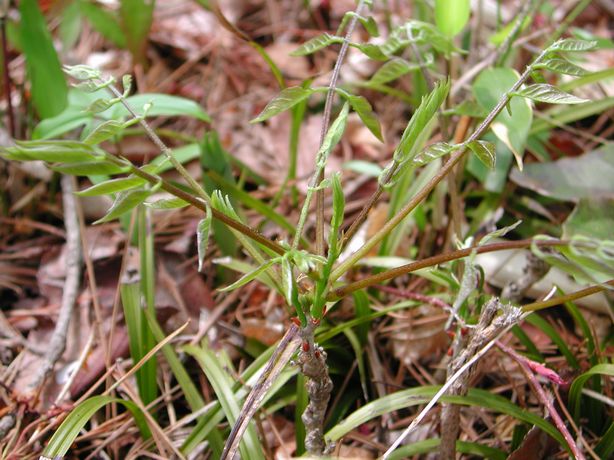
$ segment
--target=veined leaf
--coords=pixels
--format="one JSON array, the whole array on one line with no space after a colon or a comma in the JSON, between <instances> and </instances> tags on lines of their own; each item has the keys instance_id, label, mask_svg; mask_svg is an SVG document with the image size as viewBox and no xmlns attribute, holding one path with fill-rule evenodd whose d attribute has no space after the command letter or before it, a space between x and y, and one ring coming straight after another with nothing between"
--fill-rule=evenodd
<instances>
[{"instance_id":1,"label":"veined leaf","mask_svg":"<svg viewBox=\"0 0 614 460\"><path fill-rule=\"evenodd\" d=\"M59 164L50 166L50 169L65 174L80 176L103 175L111 175L129 172L129 166L122 166L106 161L94 161L92 162L86 162L70 164Z\"/></svg>"},{"instance_id":2,"label":"veined leaf","mask_svg":"<svg viewBox=\"0 0 614 460\"><path fill-rule=\"evenodd\" d=\"M495 148L494 144L490 142L481 140L471 142L467 145L480 160L480 161L490 169L494 169L496 163L496 159Z\"/></svg>"},{"instance_id":3,"label":"veined leaf","mask_svg":"<svg viewBox=\"0 0 614 460\"><path fill-rule=\"evenodd\" d=\"M54 434L44 450L42 455L48 458L61 458L67 453L74 441L90 418L101 408L110 403L118 403L124 405L131 413L144 438L150 438L151 434L146 422L145 417L136 404L131 401L104 395L97 395L86 400L73 409Z\"/></svg>"},{"instance_id":4,"label":"veined leaf","mask_svg":"<svg viewBox=\"0 0 614 460\"><path fill-rule=\"evenodd\" d=\"M152 202L145 202L144 205L152 209L165 210L172 209L176 209L183 208L189 205L189 203L182 199L177 197L172 197L174 198L162 199Z\"/></svg>"},{"instance_id":5,"label":"veined leaf","mask_svg":"<svg viewBox=\"0 0 614 460\"><path fill-rule=\"evenodd\" d=\"M422 98L420 105L410 120L403 134L400 142L394 153L394 161L401 163L407 161L412 150L421 133L431 121L446 98L450 87L450 80L443 82L439 82L430 94Z\"/></svg>"},{"instance_id":6,"label":"veined leaf","mask_svg":"<svg viewBox=\"0 0 614 460\"><path fill-rule=\"evenodd\" d=\"M110 221L120 216L126 212L129 211L145 201L145 199L151 195L152 191L145 189L139 189L120 193L116 198L113 204L105 216L93 223L96 224Z\"/></svg>"},{"instance_id":7,"label":"veined leaf","mask_svg":"<svg viewBox=\"0 0 614 460\"><path fill-rule=\"evenodd\" d=\"M108 120L99 125L82 141L86 144L93 145L98 144L114 136L120 132L124 129L124 124L115 120Z\"/></svg>"},{"instance_id":8,"label":"veined leaf","mask_svg":"<svg viewBox=\"0 0 614 460\"><path fill-rule=\"evenodd\" d=\"M86 111L94 114L103 112L110 108L113 105L120 101L116 99L112 99L98 98L87 107Z\"/></svg>"},{"instance_id":9,"label":"veined leaf","mask_svg":"<svg viewBox=\"0 0 614 460\"><path fill-rule=\"evenodd\" d=\"M317 166L322 168L325 163L328 156L332 150L339 142L344 132L347 123L347 119L349 111L349 107L348 103L345 103L341 111L328 130L316 157Z\"/></svg>"},{"instance_id":10,"label":"veined leaf","mask_svg":"<svg viewBox=\"0 0 614 460\"><path fill-rule=\"evenodd\" d=\"M457 148L457 145L450 144L446 142L437 142L439 143L432 144L419 153L412 159L412 163L418 166L424 165L436 159L446 155L450 153Z\"/></svg>"},{"instance_id":11,"label":"veined leaf","mask_svg":"<svg viewBox=\"0 0 614 460\"><path fill-rule=\"evenodd\" d=\"M389 57L383 50L379 45L368 43L364 44L356 43L350 43L349 45L359 50L368 57L375 60L383 61L388 60Z\"/></svg>"},{"instance_id":12,"label":"veined leaf","mask_svg":"<svg viewBox=\"0 0 614 460\"><path fill-rule=\"evenodd\" d=\"M315 91L309 88L295 87L291 87L283 90L272 100L267 105L261 113L257 117L250 121L252 123L260 122L268 119L294 106L309 97Z\"/></svg>"},{"instance_id":13,"label":"veined leaf","mask_svg":"<svg viewBox=\"0 0 614 460\"><path fill-rule=\"evenodd\" d=\"M359 116L365 125L373 134L376 137L381 141L383 141L380 125L375 113L374 113L371 105L367 99L362 96L349 95L347 99L353 109Z\"/></svg>"},{"instance_id":14,"label":"veined leaf","mask_svg":"<svg viewBox=\"0 0 614 460\"><path fill-rule=\"evenodd\" d=\"M198 223L197 232L197 239L198 261L198 271L201 272L203 267L204 259L206 254L208 243L212 219L212 213L209 205L207 205L205 217Z\"/></svg>"},{"instance_id":15,"label":"veined leaf","mask_svg":"<svg viewBox=\"0 0 614 460\"><path fill-rule=\"evenodd\" d=\"M576 76L583 76L588 74L588 71L570 62L560 58L551 58L544 62L537 65L536 68L544 68L556 73L569 75Z\"/></svg>"},{"instance_id":16,"label":"veined leaf","mask_svg":"<svg viewBox=\"0 0 614 460\"><path fill-rule=\"evenodd\" d=\"M540 102L544 102L554 104L577 104L589 102L589 100L577 97L561 90L551 85L541 83L543 84L534 84L526 87L515 93L516 95L528 98Z\"/></svg>"},{"instance_id":17,"label":"veined leaf","mask_svg":"<svg viewBox=\"0 0 614 460\"><path fill-rule=\"evenodd\" d=\"M311 54L330 45L334 43L339 43L343 41L342 37L333 36L327 33L318 36L311 39L304 43L290 54L292 56L302 56Z\"/></svg>"},{"instance_id":18,"label":"veined leaf","mask_svg":"<svg viewBox=\"0 0 614 460\"><path fill-rule=\"evenodd\" d=\"M412 64L401 58L396 57L385 63L382 67L381 66L378 70L367 83L370 85L379 85L387 83L396 79L410 72L420 68L419 64ZM431 63L432 61L432 55L431 57Z\"/></svg>"},{"instance_id":19,"label":"veined leaf","mask_svg":"<svg viewBox=\"0 0 614 460\"><path fill-rule=\"evenodd\" d=\"M574 39L569 38L567 39L560 40L554 43L549 47L549 51L567 51L576 52L587 51L595 49L597 45L597 41L590 41Z\"/></svg>"},{"instance_id":20,"label":"veined leaf","mask_svg":"<svg viewBox=\"0 0 614 460\"><path fill-rule=\"evenodd\" d=\"M470 12L470 0L435 0L435 22L439 30L448 37L453 37L459 33L464 28L468 21Z\"/></svg>"},{"instance_id":21,"label":"veined leaf","mask_svg":"<svg viewBox=\"0 0 614 460\"><path fill-rule=\"evenodd\" d=\"M221 292L228 292L236 289L244 285L257 278L260 274L264 272L275 263L275 260L269 260L255 269L248 273L244 275L235 282L228 286L227 287L218 289Z\"/></svg>"},{"instance_id":22,"label":"veined leaf","mask_svg":"<svg viewBox=\"0 0 614 460\"><path fill-rule=\"evenodd\" d=\"M366 18L353 12L354 11L350 11L346 12L338 28L337 34L341 34L347 24L352 18L356 18L362 25L371 37L379 37L379 32L377 24L374 18L370 16Z\"/></svg>"},{"instance_id":23,"label":"veined leaf","mask_svg":"<svg viewBox=\"0 0 614 460\"><path fill-rule=\"evenodd\" d=\"M112 179L94 185L84 190L74 193L79 196L92 196L105 195L119 192L141 186L147 182L145 180L138 177L126 177L124 178Z\"/></svg>"},{"instance_id":24,"label":"veined leaf","mask_svg":"<svg viewBox=\"0 0 614 460\"><path fill-rule=\"evenodd\" d=\"M337 237L338 231L343 221L345 205L345 198L339 175L335 173L332 177L333 203L333 211L331 219L331 229L329 239L329 252L336 253Z\"/></svg>"}]
</instances>

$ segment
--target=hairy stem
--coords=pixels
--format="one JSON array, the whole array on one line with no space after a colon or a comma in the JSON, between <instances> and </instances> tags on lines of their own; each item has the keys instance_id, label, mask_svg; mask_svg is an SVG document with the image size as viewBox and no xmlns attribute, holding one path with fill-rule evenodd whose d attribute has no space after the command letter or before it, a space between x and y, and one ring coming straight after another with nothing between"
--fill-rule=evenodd
<instances>
[{"instance_id":1,"label":"hairy stem","mask_svg":"<svg viewBox=\"0 0 614 460\"><path fill-rule=\"evenodd\" d=\"M349 43L357 22L357 16L360 15L365 4L364 0L359 0L357 7L355 11L356 15L351 18L346 31L332 75L327 94L324 111L324 115L320 137L320 146L322 145L326 136L329 127L335 91L341 68L343 61L349 47ZM316 193L316 254L324 255L324 190L318 190ZM325 172L323 167L319 173L317 183L323 180ZM299 239L301 235L297 232Z\"/></svg>"}]
</instances>

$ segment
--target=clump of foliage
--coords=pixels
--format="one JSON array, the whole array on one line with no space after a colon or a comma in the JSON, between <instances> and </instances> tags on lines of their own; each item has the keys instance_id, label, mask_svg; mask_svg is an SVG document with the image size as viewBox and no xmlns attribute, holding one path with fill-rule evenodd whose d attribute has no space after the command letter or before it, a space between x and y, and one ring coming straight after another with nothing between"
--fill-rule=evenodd
<instances>
[{"instance_id":1,"label":"clump of foliage","mask_svg":"<svg viewBox=\"0 0 614 460\"><path fill-rule=\"evenodd\" d=\"M509 400L470 386L476 362L505 334L537 310L572 301L595 292L613 288L612 239L597 240L573 233L506 241L501 238L518 230L518 222L475 238L481 213L468 217L460 205L459 177L466 168L498 202L514 158L519 168L523 167L523 152L532 129L535 104L575 104L587 111L595 104L545 81L544 72L590 78L570 57L596 49L597 41L551 36L537 44L542 48L520 74L505 64L513 44L539 3L528 1L490 61L496 65L479 73L464 100L455 93L457 77L438 73L440 68L467 56L455 38L465 28L470 15L469 2L435 2L434 21L410 20L389 30L385 39L356 43L352 32L359 23L369 37L379 37L379 24L364 11L370 6L361 1L356 11L345 15L336 34L325 33L304 43L293 54L309 55L334 45L341 45L330 86L316 87L309 83L283 88L252 122L262 122L290 110L297 134L309 99L325 93L324 127L312 176L295 226L283 224L290 237L288 241L272 241L245 222L238 204L225 190L197 182L147 123L146 117L184 113L207 121L209 116L187 101L156 95L131 96L131 77L122 78L123 91L118 91L115 80L88 66L65 66L84 99L57 117L42 121L36 128L37 140L20 141L0 153L7 161L45 161L54 172L87 177L95 184L77 194L84 196L112 195L114 203L99 223L124 218L134 212L141 263L136 277L126 274L121 281L121 292L140 404L110 395L120 382L78 404L58 428L43 453L49 458L63 456L91 416L108 403L121 403L131 412L144 438L163 445L154 412L145 407L158 399L156 352L162 351L197 421L176 455L188 455L205 439L214 455L231 459L238 450L243 458L263 458L263 449L253 420L257 412L295 375L300 383L295 396L297 411L297 452L325 455L344 435L374 417L428 403L444 402L440 437L399 447L423 414L389 448L384 458L400 458L440 448L442 458L453 458L457 450L497 458L506 457L502 448L458 441L460 405L479 406L514 417L520 427L536 426L556 440L562 450L578 455L579 449L557 423L520 408ZM199 209L203 215L197 230L199 271L207 254L210 232L218 222L230 230L248 258L239 278L220 290L229 293L257 280L282 296L293 319L280 343L260 356L239 376L245 385L232 381L225 371L229 358L216 355L206 342L175 349L165 335L155 315L153 245L150 217L151 209L175 209L189 206ZM368 341L363 329L385 313L417 305L415 301L373 311L365 291L419 270L433 285L424 292L449 298L447 330L454 337L444 387L417 386L367 401L362 408L337 412L334 425L325 423L331 395L335 397L325 343L343 332L354 349L362 380L365 372L361 354ZM350 87L337 87L337 80L347 48L353 48L383 65L361 86L375 92L395 95L394 81L410 74L423 83L424 93L411 96L415 108L386 166L378 173L377 188L358 215L345 225L346 201L341 174L325 177L326 163L343 136L352 110L377 139L383 139L380 123L368 99ZM591 287L543 301L522 305L519 297L513 305L485 293L477 255L517 247L531 249L538 258L571 274ZM450 194L450 226L459 246L352 280L360 264L376 250L381 258L396 256L410 221L418 213L425 219L425 204L432 192ZM119 139L128 128L139 125L158 147L162 156L141 166L103 148L103 143ZM577 422L588 406L580 391L587 382L599 388L598 374L614 375L614 367L604 359L597 359L572 383L568 408ZM347 250L376 203L386 194L391 198L386 222L355 250ZM201 367L218 399L207 406L185 367L184 354L191 356ZM335 326L326 315L345 299L354 300L356 317ZM612 421L595 426L596 453L611 453ZM171 182L161 174L171 167L181 175L182 183ZM304 234L311 213L316 214L314 235ZM225 161L218 144L208 143L208 151ZM573 305L574 317L590 337L590 331ZM151 201L158 191L166 191L173 198ZM271 207L250 204L270 219ZM224 417L234 427L229 434L219 426ZM281 192L296 198L299 192L292 185ZM324 196L332 196L330 214L324 207ZM450 133L463 120L465 132ZM68 124L66 113L82 115ZM529 351L536 347L518 333ZM59 139L72 131L80 139ZM296 137L289 146L296 156ZM291 169L288 184L297 178ZM429 144L436 131L440 140ZM214 235L220 247L220 229ZM463 228L469 219L472 232ZM448 9L460 8L453 16Z\"/></svg>"}]
</instances>

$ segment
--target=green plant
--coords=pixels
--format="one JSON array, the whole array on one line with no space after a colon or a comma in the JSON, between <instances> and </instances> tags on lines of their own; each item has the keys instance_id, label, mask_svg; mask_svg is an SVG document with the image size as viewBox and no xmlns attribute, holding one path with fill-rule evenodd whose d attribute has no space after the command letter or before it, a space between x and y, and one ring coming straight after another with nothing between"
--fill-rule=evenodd
<instances>
[{"instance_id":1,"label":"green plant","mask_svg":"<svg viewBox=\"0 0 614 460\"><path fill-rule=\"evenodd\" d=\"M65 68L85 93L72 93L75 103L59 116L41 122L34 132L36 140L21 141L1 152L6 159L18 161L44 160L59 173L89 176L95 184L81 195L114 195L114 204L99 223L119 218L136 209L136 225L141 258L141 285L122 283L122 300L130 332L132 361L144 361L136 373L140 399L146 405L156 400L156 368L150 354L163 335L153 313L152 270L153 243L146 207L164 209L192 205L205 213L197 229L199 269L204 261L211 227L222 252L232 254L232 243L222 242L218 222L228 226L251 260L250 264L234 264L244 275L220 291L234 291L257 279L284 297L289 312L297 318L265 366L263 360L241 376L256 382L251 393L232 385L223 369L232 366L227 357L217 356L205 345L184 348L199 362L220 401L202 416L181 449L186 454L205 436L216 450L222 435L214 428L224 416L235 425L220 456L230 459L239 448L244 458L259 458L262 447L250 420L270 394L268 390L291 377L281 371L298 348L297 364L307 384L306 412L302 419L306 433L305 449L310 455L322 455L328 449L327 440L335 441L354 428L376 416L427 402L437 395L437 388L421 386L380 398L347 416L325 433L325 417L332 386L322 341L344 332L357 356L365 339L365 330L351 331L353 326L365 326L382 312L372 313L359 292L394 278L449 262L465 260L438 278L454 299L448 326L456 331L453 358L464 357L448 369L450 380L459 378L479 351L463 357L465 350L493 345L495 339L521 320L523 313L563 303L613 286L612 242L606 238L596 243L573 232L560 239L537 237L517 241L489 242L517 229L515 224L489 233L476 242L470 235L456 234L464 240L459 249L444 252L345 283L339 281L354 270L378 245L383 256L395 255L404 227L430 196L463 165L492 192L501 192L514 156L520 168L527 139L534 127L532 103L593 104L542 81L540 70L582 76L582 69L567 60L568 54L594 50L596 42L570 39L549 42L520 75L510 68L485 69L472 85L476 103L469 111L460 101L453 106L453 78L443 78L415 102L415 110L379 179L376 191L346 231L342 231L346 202L339 174L325 180L326 162L344 134L351 108L376 138L383 139L379 122L368 99L336 85L340 67L348 47L356 48L370 58L386 63L362 86L395 95L389 83L413 71L432 79L430 67L438 57L447 62L460 51L453 38L466 26L469 2L459 2L464 12L453 20L441 13L448 2L436 2L436 25L414 20L392 29L387 39L379 45L349 41L357 22L372 36L379 34L374 18L363 16L364 2L345 16L336 35L325 34L307 41L293 54L308 55L336 43L342 46L329 87L312 87L310 83L283 89L252 122L262 122L286 110L293 110L293 146L299 122L310 98L326 93L324 127L313 173L295 228L263 203L252 199L233 184L225 155L213 136L204 141L202 164L208 172L203 186L190 176L177 157L148 125L145 116L185 113L207 121L207 114L185 100L145 95L129 97L131 80L124 78L122 93L97 70L82 65ZM491 317L485 315L487 302L478 284L477 254L516 248L531 248L537 256L594 285L580 292L518 307L491 308ZM461 387L442 399L445 403L479 405L540 427L567 449L567 443L549 422L485 391L469 388L466 380ZM141 167L102 149L101 142L119 137L138 123L160 150L161 157ZM392 205L388 221L342 261L341 256L383 193L390 192ZM291 243L270 240L243 222L238 203L243 203L288 230ZM162 348L194 412L204 406L175 353L166 346ZM350 293L354 294L358 318L335 329L326 323L326 313ZM500 309L507 322L487 336L489 343L462 339L461 330L469 325L482 332L495 323L494 316ZM468 137L452 138L446 129L456 115L480 121ZM582 385L595 374L612 374L608 365L594 363L593 369L575 381L571 397L576 414ZM500 56L506 55L525 20L534 10L535 2L530 2L501 45ZM457 444L456 435L442 435L441 448L447 457L457 447L496 456L483 446ZM551 336L571 365L578 367L571 352L543 320L529 320ZM313 245L304 245L304 232L314 201L316 225ZM396 55L422 45L432 54L422 60L423 49L412 64ZM435 165L409 198L405 190L416 179L418 168ZM57 430L65 438L76 437L79 428L71 417ZM325 242L324 192L332 191L332 210ZM160 175L170 163L186 183L171 183ZM80 141L52 139L85 124ZM171 200L148 201L160 189L174 196ZM336 93L344 102L329 127ZM79 406L79 414L91 415L91 400ZM426 146L436 128L443 140ZM297 175L291 162L288 180ZM454 182L450 180L448 192L454 197ZM87 113L77 110L87 100ZM420 448L438 449L438 442ZM364 364L359 363L359 372L364 380Z\"/></svg>"}]
</instances>

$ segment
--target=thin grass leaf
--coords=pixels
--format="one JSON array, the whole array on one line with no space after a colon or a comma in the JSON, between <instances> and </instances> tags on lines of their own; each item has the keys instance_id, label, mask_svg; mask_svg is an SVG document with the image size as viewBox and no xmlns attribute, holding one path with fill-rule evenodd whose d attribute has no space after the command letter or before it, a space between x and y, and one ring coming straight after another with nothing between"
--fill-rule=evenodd
<instances>
[{"instance_id":1,"label":"thin grass leaf","mask_svg":"<svg viewBox=\"0 0 614 460\"><path fill-rule=\"evenodd\" d=\"M513 94L515 95L531 99L535 101L553 104L579 104L587 102L591 102L588 99L580 98L565 92L551 85L544 83L541 83L528 86Z\"/></svg>"},{"instance_id":2,"label":"thin grass leaf","mask_svg":"<svg viewBox=\"0 0 614 460\"><path fill-rule=\"evenodd\" d=\"M527 322L543 331L552 341L556 345L567 361L570 366L575 369L579 369L580 365L577 359L570 350L565 341L556 330L555 328L550 325L547 321L537 314L530 314L526 319Z\"/></svg>"},{"instance_id":3,"label":"thin grass leaf","mask_svg":"<svg viewBox=\"0 0 614 460\"><path fill-rule=\"evenodd\" d=\"M575 420L578 421L579 416L582 390L587 381L592 377L596 375L604 375L612 377L614 376L614 364L598 364L576 378L571 385L569 396L569 403Z\"/></svg>"},{"instance_id":4,"label":"thin grass leaf","mask_svg":"<svg viewBox=\"0 0 614 460\"><path fill-rule=\"evenodd\" d=\"M234 393L232 389L233 382L229 375L224 371L219 359L206 344L201 348L189 345L184 348L186 352L194 357L207 377L221 405L223 411L229 422L234 425L238 420L240 413L240 400ZM243 437L239 448L241 452L241 458L248 460L264 460L263 454L264 450L258 438L255 428L253 425L248 426Z\"/></svg>"},{"instance_id":5,"label":"thin grass leaf","mask_svg":"<svg viewBox=\"0 0 614 460\"><path fill-rule=\"evenodd\" d=\"M614 453L614 422L612 422L609 427L605 433L601 438L595 447L594 450L598 457L603 459L607 458L611 458Z\"/></svg>"},{"instance_id":6,"label":"thin grass leaf","mask_svg":"<svg viewBox=\"0 0 614 460\"><path fill-rule=\"evenodd\" d=\"M94 224L97 224L113 220L117 218L141 204L151 195L152 191L148 189L138 189L136 190L132 190L119 193L110 209L108 211L103 217L97 220Z\"/></svg>"},{"instance_id":7,"label":"thin grass leaf","mask_svg":"<svg viewBox=\"0 0 614 460\"><path fill-rule=\"evenodd\" d=\"M125 178L111 179L94 185L82 191L75 192L76 195L81 196L94 196L107 195L127 190L138 187L140 187L146 183L145 180L138 177L127 177Z\"/></svg>"},{"instance_id":8,"label":"thin grass leaf","mask_svg":"<svg viewBox=\"0 0 614 460\"><path fill-rule=\"evenodd\" d=\"M325 436L332 441L336 441L352 430L378 416L398 410L427 403L436 394L440 387L434 386L424 386L396 392L378 399L367 404L354 412L341 422L328 431ZM454 404L482 407L493 411L511 416L518 420L537 426L551 436L562 446L568 447L560 432L551 424L542 418L517 406L501 396L494 395L485 390L470 388L466 396L453 396L447 395L442 397L441 401Z\"/></svg>"},{"instance_id":9,"label":"thin grass leaf","mask_svg":"<svg viewBox=\"0 0 614 460\"><path fill-rule=\"evenodd\" d=\"M137 278L136 282L122 283L120 287L120 292L125 321L128 333L129 345L130 353L134 364L138 363L147 353L151 349L145 329L147 325L141 304L141 289ZM143 402L147 404L156 398L157 390L155 374L156 369L155 364L155 360L149 360L145 365L138 369L136 373L136 378L139 395ZM154 363L153 370L153 381L152 378L152 367L149 363ZM156 387L152 390L152 385Z\"/></svg>"},{"instance_id":10,"label":"thin grass leaf","mask_svg":"<svg viewBox=\"0 0 614 460\"><path fill-rule=\"evenodd\" d=\"M267 105L261 113L255 118L250 121L250 123L255 123L264 121L294 106L307 98L314 93L314 89L299 87L291 87L283 90L272 100Z\"/></svg>"},{"instance_id":11,"label":"thin grass leaf","mask_svg":"<svg viewBox=\"0 0 614 460\"><path fill-rule=\"evenodd\" d=\"M131 413L144 439L151 437L151 433L147 425L145 417L137 405L132 402L109 396L100 395L94 396L86 400L73 409L68 416L56 431L44 450L42 455L49 458L62 458L69 450L74 441L90 418L100 409L106 405L112 403L117 403L126 407Z\"/></svg>"},{"instance_id":12,"label":"thin grass leaf","mask_svg":"<svg viewBox=\"0 0 614 460\"><path fill-rule=\"evenodd\" d=\"M291 56L303 56L311 54L332 44L336 43L340 43L344 40L340 37L334 36L327 33L323 34L315 37L302 44L299 48L290 53Z\"/></svg>"},{"instance_id":13,"label":"thin grass leaf","mask_svg":"<svg viewBox=\"0 0 614 460\"><path fill-rule=\"evenodd\" d=\"M95 30L119 48L122 49L126 47L126 38L121 28L119 18L117 14L113 14L110 10L103 8L103 6L93 2L82 0L78 2L81 13L90 23Z\"/></svg>"},{"instance_id":14,"label":"thin grass leaf","mask_svg":"<svg viewBox=\"0 0 614 460\"><path fill-rule=\"evenodd\" d=\"M416 455L427 454L431 452L435 452L438 448L441 442L440 438L434 438L412 443L401 447L387 457L387 460L401 460L409 458ZM475 442L471 442L456 440L456 451L462 454L467 454L471 456L477 456L492 460L504 460L509 456L506 452L502 450Z\"/></svg>"},{"instance_id":15,"label":"thin grass leaf","mask_svg":"<svg viewBox=\"0 0 614 460\"><path fill-rule=\"evenodd\" d=\"M171 345L165 344L161 350L170 367L172 372L181 388L191 410L195 411L205 406L205 404L200 392L196 387L177 354ZM145 318L155 340L159 343L165 339L165 335L154 314L148 310L144 310Z\"/></svg>"},{"instance_id":16,"label":"thin grass leaf","mask_svg":"<svg viewBox=\"0 0 614 460\"><path fill-rule=\"evenodd\" d=\"M152 22L155 3L155 0L122 0L120 3L119 13L122 29L126 38L126 46L132 54L135 61L142 64L146 62L145 49L147 39Z\"/></svg>"},{"instance_id":17,"label":"thin grass leaf","mask_svg":"<svg viewBox=\"0 0 614 460\"><path fill-rule=\"evenodd\" d=\"M44 18L36 0L24 0L19 3L19 10L21 17L20 29L21 43L26 61L26 67L31 87L32 102L41 118L49 118L57 115L63 111L67 104L68 89L60 63Z\"/></svg>"}]
</instances>

